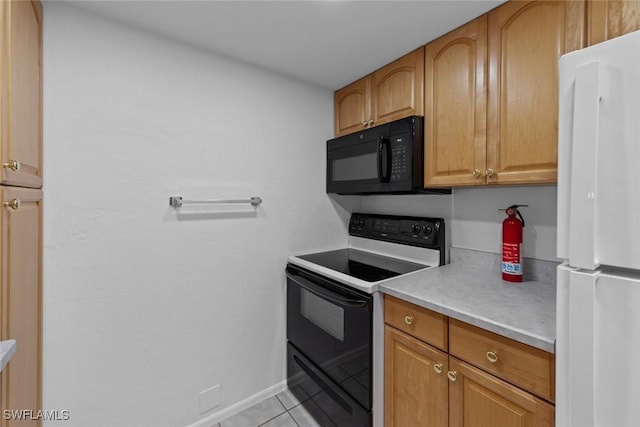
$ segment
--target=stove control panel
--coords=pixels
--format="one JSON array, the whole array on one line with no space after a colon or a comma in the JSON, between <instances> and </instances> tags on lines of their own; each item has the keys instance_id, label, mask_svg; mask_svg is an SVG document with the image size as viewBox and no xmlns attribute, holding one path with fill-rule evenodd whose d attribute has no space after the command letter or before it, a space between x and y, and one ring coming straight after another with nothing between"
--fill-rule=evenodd
<instances>
[{"instance_id":1,"label":"stove control panel","mask_svg":"<svg viewBox=\"0 0 640 427\"><path fill-rule=\"evenodd\" d=\"M437 218L399 216L366 214L353 213L349 225L349 234L355 236L363 237L386 241L436 249L444 248L444 219Z\"/></svg>"}]
</instances>

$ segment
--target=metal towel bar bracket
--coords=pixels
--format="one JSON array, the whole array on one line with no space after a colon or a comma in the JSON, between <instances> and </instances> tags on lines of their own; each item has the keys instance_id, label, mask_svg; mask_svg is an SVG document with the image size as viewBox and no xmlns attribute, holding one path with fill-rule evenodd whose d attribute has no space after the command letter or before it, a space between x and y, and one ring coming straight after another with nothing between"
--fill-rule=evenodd
<instances>
[{"instance_id":1,"label":"metal towel bar bracket","mask_svg":"<svg viewBox=\"0 0 640 427\"><path fill-rule=\"evenodd\" d=\"M262 203L262 198L255 196L248 199L223 199L201 200L183 200L182 196L171 196L169 199L169 204L171 207L178 208L185 204L227 204L246 203L250 203L254 207L256 207Z\"/></svg>"}]
</instances>

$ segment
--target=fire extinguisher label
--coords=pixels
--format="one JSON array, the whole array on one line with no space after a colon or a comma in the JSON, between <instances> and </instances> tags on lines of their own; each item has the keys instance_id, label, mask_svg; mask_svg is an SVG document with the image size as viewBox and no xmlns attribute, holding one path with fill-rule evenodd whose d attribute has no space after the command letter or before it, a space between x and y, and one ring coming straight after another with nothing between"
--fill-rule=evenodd
<instances>
[{"instance_id":1,"label":"fire extinguisher label","mask_svg":"<svg viewBox=\"0 0 640 427\"><path fill-rule=\"evenodd\" d=\"M507 243L503 243L502 268L502 272L507 274L516 275L522 275L521 261L520 252L520 244Z\"/></svg>"}]
</instances>

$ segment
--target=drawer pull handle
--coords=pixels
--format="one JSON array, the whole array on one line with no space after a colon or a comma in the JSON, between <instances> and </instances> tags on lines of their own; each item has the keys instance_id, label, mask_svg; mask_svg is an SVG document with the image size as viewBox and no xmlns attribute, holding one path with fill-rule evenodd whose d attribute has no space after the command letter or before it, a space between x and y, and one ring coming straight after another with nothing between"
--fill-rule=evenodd
<instances>
[{"instance_id":1,"label":"drawer pull handle","mask_svg":"<svg viewBox=\"0 0 640 427\"><path fill-rule=\"evenodd\" d=\"M411 325L413 323L414 319L414 317L412 316L405 316L404 320L407 325Z\"/></svg>"},{"instance_id":2,"label":"drawer pull handle","mask_svg":"<svg viewBox=\"0 0 640 427\"><path fill-rule=\"evenodd\" d=\"M438 364L434 364L433 368L434 370L437 374L441 374L443 371L443 365L440 363L436 363Z\"/></svg>"},{"instance_id":3,"label":"drawer pull handle","mask_svg":"<svg viewBox=\"0 0 640 427\"><path fill-rule=\"evenodd\" d=\"M455 382L457 378L457 372L455 371L448 371L447 375L448 379L452 382Z\"/></svg>"},{"instance_id":4,"label":"drawer pull handle","mask_svg":"<svg viewBox=\"0 0 640 427\"><path fill-rule=\"evenodd\" d=\"M486 353L486 357L488 361L492 363L496 363L498 361L498 357L496 353L491 351L489 351Z\"/></svg>"},{"instance_id":5,"label":"drawer pull handle","mask_svg":"<svg viewBox=\"0 0 640 427\"><path fill-rule=\"evenodd\" d=\"M19 161L15 160L10 160L7 162L3 162L2 165L3 168L10 169L13 171L19 171L21 167L21 163Z\"/></svg>"},{"instance_id":6,"label":"drawer pull handle","mask_svg":"<svg viewBox=\"0 0 640 427\"><path fill-rule=\"evenodd\" d=\"M14 210L18 210L21 206L21 201L18 199L14 199L10 201L4 201L2 206L10 208Z\"/></svg>"}]
</instances>

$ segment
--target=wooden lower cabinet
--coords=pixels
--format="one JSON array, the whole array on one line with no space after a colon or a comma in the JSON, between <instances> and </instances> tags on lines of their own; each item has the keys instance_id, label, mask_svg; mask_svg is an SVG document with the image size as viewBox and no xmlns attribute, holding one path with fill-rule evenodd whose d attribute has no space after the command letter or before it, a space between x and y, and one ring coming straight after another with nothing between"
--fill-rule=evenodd
<instances>
[{"instance_id":1,"label":"wooden lower cabinet","mask_svg":"<svg viewBox=\"0 0 640 427\"><path fill-rule=\"evenodd\" d=\"M547 427L554 425L554 407L550 404L521 389L514 386L455 358L449 357L449 374L450 378L449 389L449 426L454 427L508 427L512 426Z\"/></svg>"},{"instance_id":2,"label":"wooden lower cabinet","mask_svg":"<svg viewBox=\"0 0 640 427\"><path fill-rule=\"evenodd\" d=\"M448 405L447 354L389 326L385 326L385 427L398 427L415 426L446 427L448 423Z\"/></svg>"},{"instance_id":3,"label":"wooden lower cabinet","mask_svg":"<svg viewBox=\"0 0 640 427\"><path fill-rule=\"evenodd\" d=\"M449 319L449 354L467 362L489 373L553 403L555 399L555 359L554 355L542 350L515 341L510 339L454 319Z\"/></svg>"},{"instance_id":4,"label":"wooden lower cabinet","mask_svg":"<svg viewBox=\"0 0 640 427\"><path fill-rule=\"evenodd\" d=\"M2 340L15 339L17 343L16 352L0 374L2 413L0 420L0 427L36 427L41 425L41 421L36 419L41 405L41 332L42 328L41 305L42 292L41 287L42 191L38 189L29 189L13 187L0 187L0 199L3 203L0 218L1 242L1 301L0 332ZM24 410L25 420L6 420L4 414L4 410Z\"/></svg>"},{"instance_id":5,"label":"wooden lower cabinet","mask_svg":"<svg viewBox=\"0 0 640 427\"><path fill-rule=\"evenodd\" d=\"M423 320L441 315L432 311L393 297L385 296L385 427L392 427L523 427L553 427L555 422L555 406L546 396L554 397L553 383L555 363L553 355L444 316L444 324L430 323L437 333L416 335L428 323ZM495 366L484 367L483 360L488 357L487 347L493 351ZM443 331L448 335L443 350L434 347L442 343L440 336Z\"/></svg>"}]
</instances>

